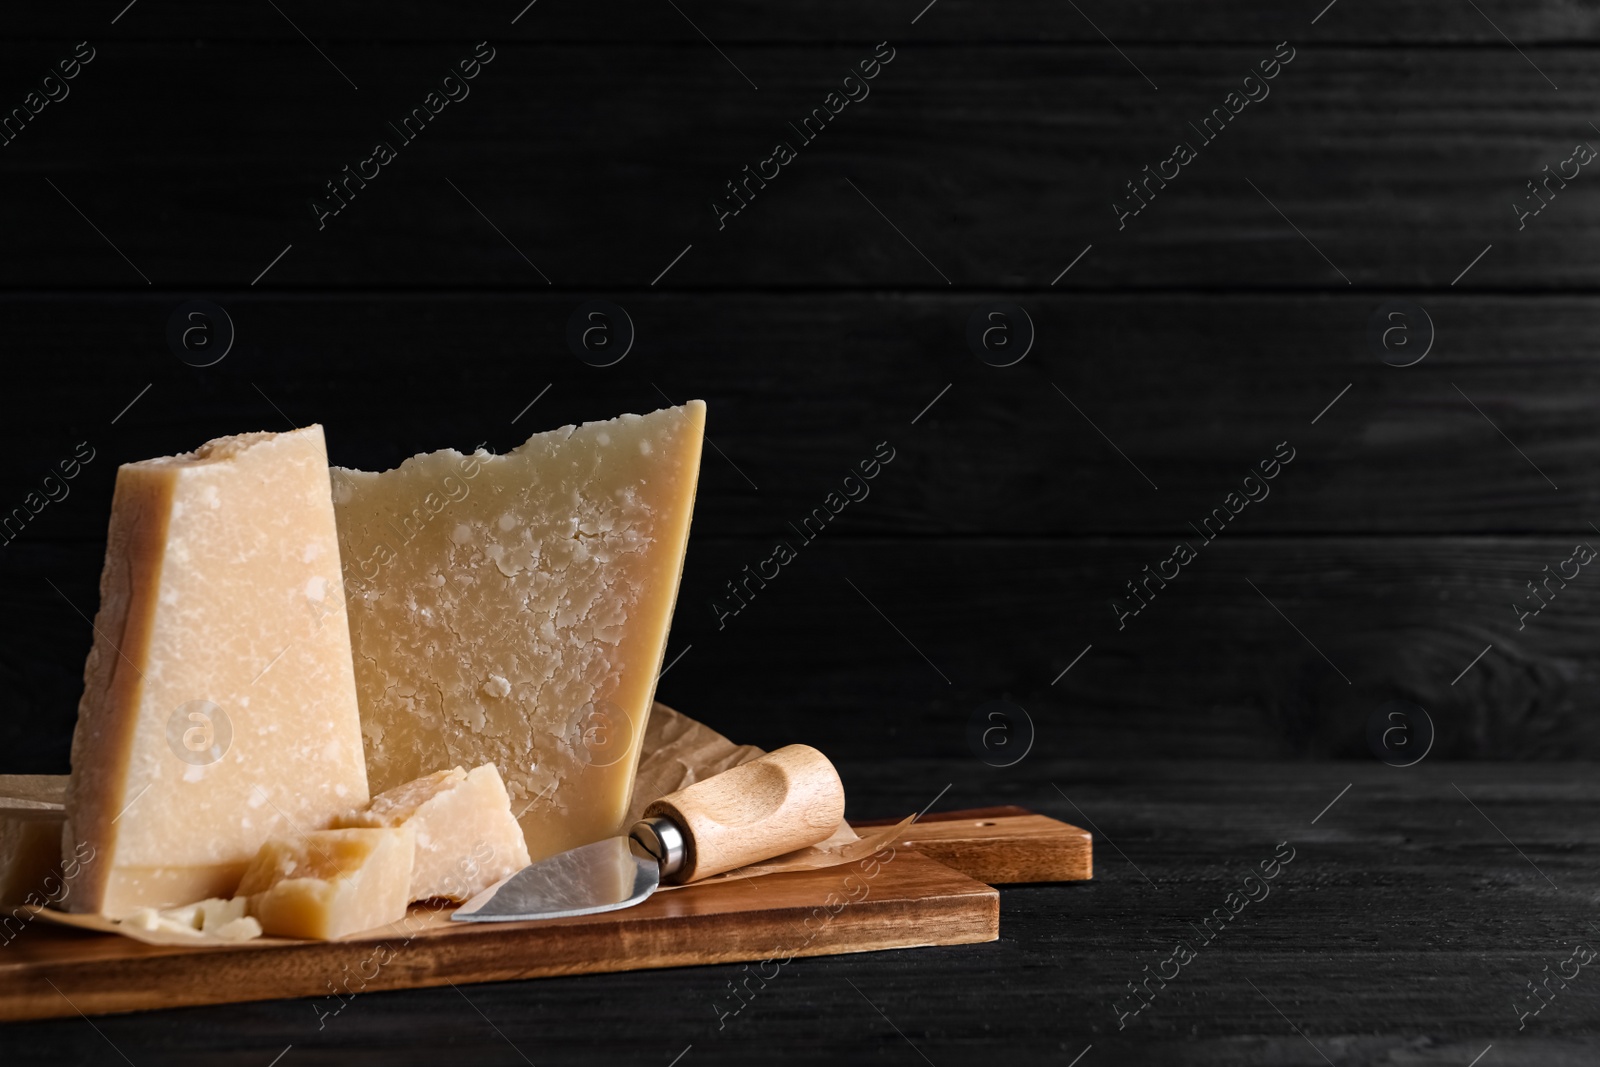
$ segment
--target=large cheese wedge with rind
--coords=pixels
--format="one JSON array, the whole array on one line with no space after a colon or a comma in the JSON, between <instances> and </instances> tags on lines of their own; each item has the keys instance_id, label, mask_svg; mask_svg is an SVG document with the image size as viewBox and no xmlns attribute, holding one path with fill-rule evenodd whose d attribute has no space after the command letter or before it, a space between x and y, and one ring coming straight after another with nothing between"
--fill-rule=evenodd
<instances>
[{"instance_id":1,"label":"large cheese wedge with rind","mask_svg":"<svg viewBox=\"0 0 1600 1067\"><path fill-rule=\"evenodd\" d=\"M284 433L255 433L215 440L192 453L127 464L118 469L93 639L73 744L63 854L88 846L95 858L84 864L65 906L120 917L140 907L162 908L231 895L247 864L270 835L324 828L337 813L365 803L368 797L324 438L319 425Z\"/></svg>"},{"instance_id":2,"label":"large cheese wedge with rind","mask_svg":"<svg viewBox=\"0 0 1600 1067\"><path fill-rule=\"evenodd\" d=\"M664 652L686 547L704 434L705 404L695 400L682 406L539 433L506 455L445 451L413 457L389 472L371 473L336 468L332 472L369 778L375 794L449 766L497 765L533 860L619 832L628 807L634 771Z\"/></svg>"}]
</instances>

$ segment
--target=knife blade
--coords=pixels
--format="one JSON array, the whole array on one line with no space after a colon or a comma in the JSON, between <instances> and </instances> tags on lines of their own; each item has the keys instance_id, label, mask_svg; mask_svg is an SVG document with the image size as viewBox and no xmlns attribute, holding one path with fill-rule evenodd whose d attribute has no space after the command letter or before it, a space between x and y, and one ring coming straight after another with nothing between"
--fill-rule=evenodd
<instances>
[{"instance_id":1,"label":"knife blade","mask_svg":"<svg viewBox=\"0 0 1600 1067\"><path fill-rule=\"evenodd\" d=\"M464 922L524 921L589 915L630 907L648 898L663 882L688 883L824 841L835 832L844 812L844 791L835 768L820 751L805 745L790 745L679 790L652 803L627 834L594 842L538 861L486 888L456 910L451 919Z\"/></svg>"}]
</instances>

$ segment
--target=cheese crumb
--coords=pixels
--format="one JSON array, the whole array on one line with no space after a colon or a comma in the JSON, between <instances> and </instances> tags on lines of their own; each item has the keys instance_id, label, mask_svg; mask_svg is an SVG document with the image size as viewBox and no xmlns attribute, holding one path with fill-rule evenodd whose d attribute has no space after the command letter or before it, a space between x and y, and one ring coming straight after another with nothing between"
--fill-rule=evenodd
<instances>
[{"instance_id":1,"label":"cheese crumb","mask_svg":"<svg viewBox=\"0 0 1600 1067\"><path fill-rule=\"evenodd\" d=\"M256 919L246 915L248 903L244 896L229 899L213 898L175 908L161 910L151 907L139 907L123 921L127 926L149 933L164 933L232 941L248 940L262 935L262 928Z\"/></svg>"}]
</instances>

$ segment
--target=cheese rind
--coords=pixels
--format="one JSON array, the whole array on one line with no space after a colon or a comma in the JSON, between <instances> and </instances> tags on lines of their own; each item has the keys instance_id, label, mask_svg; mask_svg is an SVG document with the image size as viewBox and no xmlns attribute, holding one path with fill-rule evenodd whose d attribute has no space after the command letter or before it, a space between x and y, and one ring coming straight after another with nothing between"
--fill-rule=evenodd
<instances>
[{"instance_id":1,"label":"cheese rind","mask_svg":"<svg viewBox=\"0 0 1600 1067\"><path fill-rule=\"evenodd\" d=\"M521 829L511 812L508 794L494 764L484 764L467 773L459 767L429 775L376 796L366 810L341 816L334 824L339 827L410 827L416 832L416 851L411 877L410 900L436 899L468 900L481 890L528 865L529 856Z\"/></svg>"},{"instance_id":2,"label":"cheese rind","mask_svg":"<svg viewBox=\"0 0 1600 1067\"><path fill-rule=\"evenodd\" d=\"M408 827L314 831L295 838L275 838L265 843L240 882L239 895L249 899L248 911L266 934L286 937L330 940L393 923L405 918L416 834Z\"/></svg>"},{"instance_id":3,"label":"cheese rind","mask_svg":"<svg viewBox=\"0 0 1600 1067\"><path fill-rule=\"evenodd\" d=\"M123 465L118 471L94 636L73 744L64 855L85 844L95 851L66 906L118 917L141 907L163 908L230 894L263 841L292 827L317 828L368 797L324 441L320 426L279 434L258 433L214 440L193 453Z\"/></svg>"},{"instance_id":4,"label":"cheese rind","mask_svg":"<svg viewBox=\"0 0 1600 1067\"><path fill-rule=\"evenodd\" d=\"M533 860L620 832L665 646L685 552L703 439L705 404L696 400L680 407L539 433L508 454L441 452L417 456L382 474L338 469L332 472L369 776L374 791L391 789L442 766L494 763L502 774Z\"/></svg>"}]
</instances>

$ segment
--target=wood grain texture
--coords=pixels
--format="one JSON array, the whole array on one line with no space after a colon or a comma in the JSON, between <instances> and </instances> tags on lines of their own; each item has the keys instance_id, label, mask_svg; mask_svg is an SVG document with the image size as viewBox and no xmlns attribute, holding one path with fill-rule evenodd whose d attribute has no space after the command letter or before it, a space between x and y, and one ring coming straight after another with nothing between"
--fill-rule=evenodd
<instances>
[{"instance_id":1,"label":"wood grain texture","mask_svg":"<svg viewBox=\"0 0 1600 1067\"><path fill-rule=\"evenodd\" d=\"M1512 204L1591 131L1600 12L1569 0L1442 4L912 1L905 5L610 2L366 7L115 2L18 8L0 50L17 92L87 36L101 57L0 156L7 238L0 340L28 385L0 391L0 417L22 461L0 472L5 507L86 437L108 457L0 552L0 742L13 770L62 770L88 628L44 577L90 614L113 462L181 449L214 434L324 418L368 467L450 440L509 447L528 429L705 394L714 408L701 505L663 693L735 737L773 747L802 738L841 758L853 815L902 815L929 805L1017 803L1091 829L1107 844L1094 882L1004 889L1005 933L995 944L797 960L745 1002L749 965L626 973L13 1024L0 1037L8 1061L55 1064L676 1062L1075 1063L1575 1067L1595 1062L1600 1013L1587 971L1521 1032L1513 1004L1591 930L1597 792L1596 755L1593 612L1581 579L1520 631L1510 604L1598 521L1592 410L1596 204L1587 172L1520 230ZM1276 487L1122 632L1107 600L1284 438L1301 454ZM472 90L320 232L306 201L482 38L500 50ZM710 201L882 39L899 50L872 88L720 231ZM900 456L794 565L719 629L712 601L884 438ZM1282 40L1298 57L1149 207L1118 231L1111 201ZM1120 1026L1115 1006L1285 841L1298 857L1139 1017ZM604 372L576 363L560 338L573 305L594 295L626 305L640 332L629 360ZM240 346L221 367L190 371L166 351L166 317L193 295L234 311ZM1018 368L987 368L966 351L964 327L977 304L1003 298L1028 308L1040 342ZM1417 368L1382 367L1363 334L1373 307L1399 297L1434 313L1441 342ZM1365 726L1395 697L1422 704L1440 732L1429 758L1410 770L1371 765ZM966 748L975 709L1001 697L1028 709L1037 739L1021 765L994 769ZM752 715L750 692L781 694Z\"/></svg>"},{"instance_id":2,"label":"wood grain texture","mask_svg":"<svg viewBox=\"0 0 1600 1067\"><path fill-rule=\"evenodd\" d=\"M871 879L854 865L661 892L631 908L602 915L533 923L436 924L411 938L403 927L337 942L199 949L160 947L33 923L0 954L0 1020L132 1011L343 993L744 961L781 960L800 956L994 940L1000 927L996 891L914 852L897 852L874 864ZM342 991L337 980L352 971L359 975L357 988Z\"/></svg>"},{"instance_id":3,"label":"wood grain texture","mask_svg":"<svg viewBox=\"0 0 1600 1067\"><path fill-rule=\"evenodd\" d=\"M711 52L707 36L721 45L909 39L919 42L996 43L1074 42L1110 49L1096 27L1121 45L1142 43L1196 49L1210 44L1298 36L1336 42L1476 44L1512 51L1496 27L1525 47L1554 43L1600 42L1600 16L1584 5L1553 0L1514 4L1504 2L1439 9L1424 5L1340 3L1327 12L1328 1L1289 5L1253 0L1200 5L1174 0L1071 6L1035 0L996 5L970 0L863 5L827 0L786 7L747 0L688 6L683 16L648 0L619 0L604 6L548 0L456 5L447 11L416 1L386 5L382 20L357 7L286 8L295 25L268 8L220 9L201 0L183 0L138 8L109 27L118 8L77 1L17 11L12 36L75 41L96 34L118 41L173 40L187 42L272 41L299 49L308 47L297 26L322 47L345 46L340 65L357 65L374 42L490 39L562 44L675 43Z\"/></svg>"},{"instance_id":4,"label":"wood grain texture","mask_svg":"<svg viewBox=\"0 0 1600 1067\"><path fill-rule=\"evenodd\" d=\"M612 1061L665 1065L692 1045L679 1064L745 1065L781 1051L786 1061L923 1063L917 1050L941 1067L1007 1063L1065 1065L1093 1044L1081 1063L1199 1064L1205 1067L1284 1067L1393 1065L1464 1067L1493 1043L1479 1067L1586 1067L1593 1062L1600 1007L1589 968L1520 1032L1513 1004L1544 966L1566 959L1575 940L1594 945L1595 839L1600 820L1600 766L1453 765L1430 758L1407 770L1364 764L1037 760L1032 756L1004 772L967 760L871 759L840 766L864 816L919 811L949 784L941 805L1013 803L1081 825L1084 813L1113 840L1091 882L1001 889L1002 936L992 944L796 959L733 1015L731 990L755 971L736 964L358 995L341 1003L328 997L102 1017L91 1027L75 1015L4 1027L7 1060L51 1067L124 1061L193 1067L223 1061L267 1064L292 1044L280 1065L485 1063L499 1065ZM1297 851L1264 900L1250 903L1146 1009L1120 1029L1112 1005L1219 906L1282 841Z\"/></svg>"},{"instance_id":5,"label":"wood grain texture","mask_svg":"<svg viewBox=\"0 0 1600 1067\"><path fill-rule=\"evenodd\" d=\"M715 607L729 580L772 550L765 540L694 538L668 652L680 659L660 684L659 697L729 736L770 750L802 738L835 758L967 755L967 723L984 702L1011 699L1033 718L1038 752L1051 756L1241 758L1368 758L1367 721L1390 700L1411 700L1435 717L1438 756L1501 760L1600 757L1600 724L1590 711L1600 697L1600 620L1587 570L1521 628L1513 604L1534 605L1526 586L1569 558L1580 537L1255 537L1230 531L1220 537L1120 630L1112 598L1132 603L1124 585L1172 554L1173 540L1131 536L1060 541L980 538L932 542L820 537L736 615L721 617ZM91 605L101 549L91 545L25 550L19 543L0 555L0 577L20 620L0 650L0 671L12 700L0 736L18 771L62 772L90 629L44 576L77 605ZM753 709L748 694L757 681L779 695ZM845 776L847 797L860 786Z\"/></svg>"},{"instance_id":6,"label":"wood grain texture","mask_svg":"<svg viewBox=\"0 0 1600 1067\"><path fill-rule=\"evenodd\" d=\"M1368 319L1390 295L1003 293L1029 312L1039 339L1016 367L988 367L966 348L967 319L995 293L613 294L635 323L636 347L620 364L600 371L568 351L563 334L581 296L534 293L339 296L212 293L236 324L236 349L213 368L188 368L164 347L179 295L0 297L0 338L29 357L29 388L0 392L0 414L17 451L0 473L0 506L7 515L84 439L97 456L0 554L30 544L103 539L116 464L190 449L216 435L322 421L334 463L376 471L438 447L512 449L534 431L704 397L712 442L703 459L692 538L787 536L832 493L869 493L829 521L826 537L1184 535L1286 439L1298 456L1237 525L1255 535L1588 533L1600 510L1593 395L1600 393L1600 356L1591 340L1600 307L1596 296L1416 295L1435 326L1435 348L1416 367L1388 367L1368 345ZM90 352L140 350L89 389ZM845 486L883 441L896 457L868 485Z\"/></svg>"},{"instance_id":7,"label":"wood grain texture","mask_svg":"<svg viewBox=\"0 0 1600 1067\"><path fill-rule=\"evenodd\" d=\"M1011 805L937 813L919 817L898 842L990 885L1087 880L1093 877L1092 836L1087 830ZM853 823L858 828L891 824L894 820L869 820Z\"/></svg>"},{"instance_id":8,"label":"wood grain texture","mask_svg":"<svg viewBox=\"0 0 1600 1067\"><path fill-rule=\"evenodd\" d=\"M837 772L823 753L808 745L788 745L660 798L647 806L643 817L666 816L684 833L686 853L681 870L669 876L669 881L692 882L823 842L834 833L845 812L845 795Z\"/></svg>"},{"instance_id":9,"label":"wood grain texture","mask_svg":"<svg viewBox=\"0 0 1600 1067\"><path fill-rule=\"evenodd\" d=\"M5 774L0 776L0 807L9 810L22 809L48 811L63 811L68 781L68 775L19 775Z\"/></svg>"},{"instance_id":10,"label":"wood grain texture","mask_svg":"<svg viewBox=\"0 0 1600 1067\"><path fill-rule=\"evenodd\" d=\"M329 987L343 994L434 985L605 972L991 940L999 934L995 897L964 879L1004 883L1080 880L1090 877L1089 833L1015 806L929 814L867 862L817 871L661 893L635 908L578 919L484 926L443 923L441 912L414 908L413 924L333 943L266 947L251 943L206 950L154 946L47 925L7 926L5 948L15 939L23 951L0 957L0 1021L67 1015L67 1005L39 994L39 981L71 983L81 991L70 1002L85 1013L121 1012L321 994ZM348 976L352 968L361 976L358 989L342 990L329 976ZM880 824L870 820L856 824L863 830Z\"/></svg>"},{"instance_id":11,"label":"wood grain texture","mask_svg":"<svg viewBox=\"0 0 1600 1067\"><path fill-rule=\"evenodd\" d=\"M311 48L272 44L107 44L68 98L45 109L8 148L0 180L11 236L0 285L27 288L246 287L283 253L261 284L275 288L456 287L647 287L683 254L663 283L673 287L1047 287L1089 243L1095 249L1059 282L1061 287L1446 288L1489 243L1496 247L1458 285L1471 291L1593 286L1600 282L1598 185L1576 180L1521 230L1512 203L1592 132L1586 103L1600 87L1591 51L1543 49L1536 70L1510 49L1307 48L1210 144L1192 129L1273 52L1272 38L1251 46L1167 50L1145 60L1159 93L1108 47L902 47L862 102L846 106L811 143L790 130L873 51L871 44L765 48L747 60L759 94L709 48L503 45L465 99L449 105L364 188L349 187L346 209L320 222L310 203L345 166L355 167L470 49L462 44L393 44L349 87ZM1199 156L1122 229L1112 204L1185 140ZM785 139L798 155L736 217L719 220L712 203ZM44 45L0 49L7 68L48 70L60 49Z\"/></svg>"}]
</instances>

